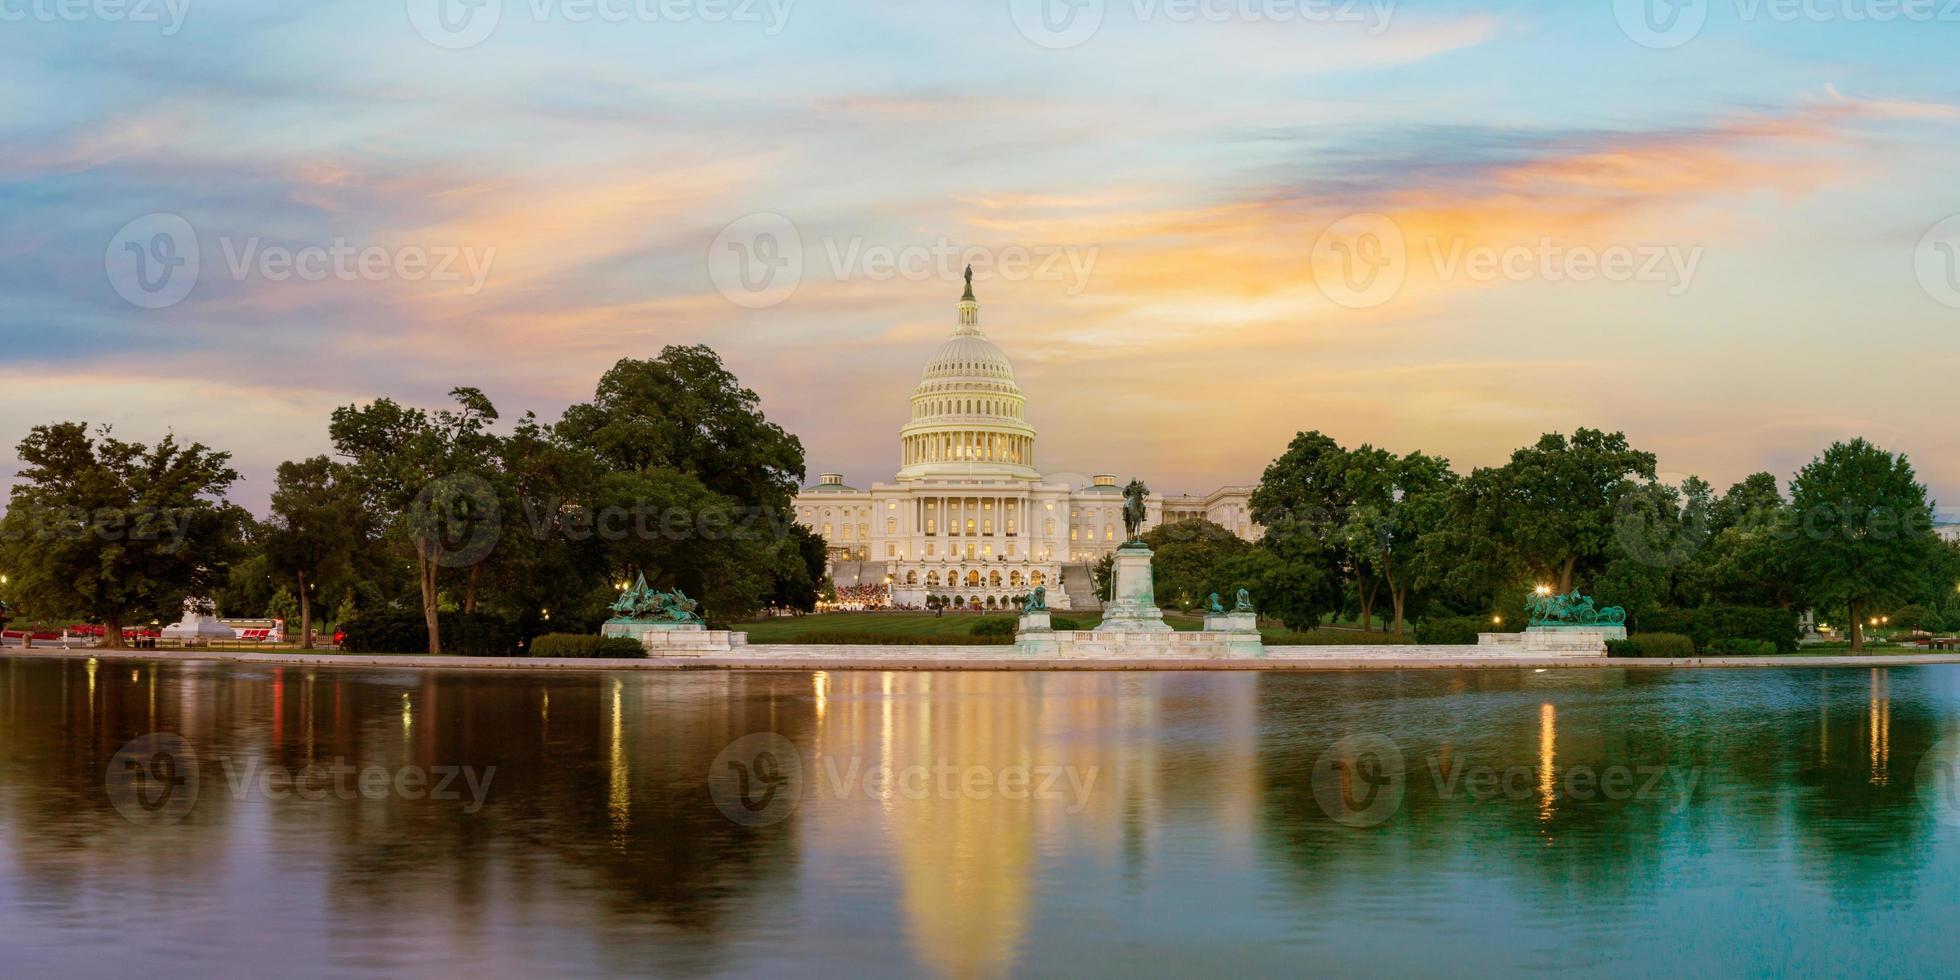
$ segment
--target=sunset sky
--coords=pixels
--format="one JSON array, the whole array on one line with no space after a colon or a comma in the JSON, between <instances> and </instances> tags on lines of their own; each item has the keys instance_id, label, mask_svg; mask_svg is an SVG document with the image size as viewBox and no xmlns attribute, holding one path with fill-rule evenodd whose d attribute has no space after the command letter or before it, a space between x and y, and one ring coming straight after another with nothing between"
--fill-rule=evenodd
<instances>
[{"instance_id":1,"label":"sunset sky","mask_svg":"<svg viewBox=\"0 0 1960 980\"><path fill-rule=\"evenodd\" d=\"M1252 482L1297 430L1447 456L1465 473L1553 430L1605 427L1660 455L1664 477L1698 474L1723 487L1757 469L1787 477L1831 441L1861 435L1909 455L1943 507L1960 502L1960 293L1923 282L1960 236L1960 176L1960 20L1874 20L1860 0L1812 4L1825 17L1782 19L1752 0L1718 0L1693 38L1643 32L1638 4L1608 1L1327 7L1210 1L1194 19L1172 0L1055 0L1047 34L1034 0L643 2L655 16L586 17L578 0L491 0L461 34L443 34L434 1L278 4L196 0L74 21L22 0L0 26L0 462L34 423L86 418L146 442L168 431L232 451L247 478L236 499L261 511L277 462L326 451L330 410L382 396L434 407L454 385L482 386L506 414L555 416L618 358L654 356L665 344L711 344L807 449L810 473L836 469L859 487L894 473L907 398L929 353L953 329L959 261L887 276L875 255L974 254L983 328L1015 361L1047 472L1133 474L1170 493ZM182 300L152 309L126 300L129 237L149 248L166 213L192 228L200 269ZM801 277L787 297L742 295L717 274L755 228L789 226L801 244ZM266 249L331 248L337 241L387 257L375 273L304 281L261 264ZM1406 242L1400 289L1361 297L1329 284L1383 226ZM452 282L413 271L415 254L475 256L484 272ZM1572 255L1632 258L1630 275L1562 274ZM1025 251L1050 275L992 267ZM1511 255L1510 271L1474 271L1476 254Z\"/></svg>"}]
</instances>

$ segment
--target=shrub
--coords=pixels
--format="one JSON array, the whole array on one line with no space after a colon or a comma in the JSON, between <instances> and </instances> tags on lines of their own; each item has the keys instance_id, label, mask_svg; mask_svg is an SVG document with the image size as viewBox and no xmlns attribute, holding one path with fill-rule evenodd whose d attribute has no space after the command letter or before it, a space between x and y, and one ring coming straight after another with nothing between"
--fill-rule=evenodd
<instances>
[{"instance_id":1,"label":"shrub","mask_svg":"<svg viewBox=\"0 0 1960 980\"><path fill-rule=\"evenodd\" d=\"M1742 606L1713 605L1690 609L1653 609L1639 614L1638 625L1643 633L1677 633L1689 636L1697 647L1704 648L1720 639L1742 639L1770 642L1782 653L1796 652L1799 634L1796 614L1790 610Z\"/></svg>"},{"instance_id":2,"label":"shrub","mask_svg":"<svg viewBox=\"0 0 1960 980\"><path fill-rule=\"evenodd\" d=\"M604 637L596 635L557 633L537 637L530 646L529 656L539 658L570 659L643 659L646 655L646 649L639 640L629 637Z\"/></svg>"},{"instance_id":3,"label":"shrub","mask_svg":"<svg viewBox=\"0 0 1960 980\"><path fill-rule=\"evenodd\" d=\"M1018 621L1014 619L998 618L990 618L981 620L973 624L969 631L970 636L981 637L989 637L1012 636L1018 631Z\"/></svg>"},{"instance_id":4,"label":"shrub","mask_svg":"<svg viewBox=\"0 0 1960 980\"><path fill-rule=\"evenodd\" d=\"M1609 656L1616 657L1666 658L1690 658L1695 656L1696 649L1692 639L1685 635L1673 633L1641 633L1631 635L1625 640L1609 640L1607 644Z\"/></svg>"},{"instance_id":5,"label":"shrub","mask_svg":"<svg viewBox=\"0 0 1960 980\"><path fill-rule=\"evenodd\" d=\"M1264 636L1263 641L1266 646L1367 646L1408 644L1416 641L1407 635L1398 639L1392 634L1329 629L1302 633L1290 632Z\"/></svg>"},{"instance_id":6,"label":"shrub","mask_svg":"<svg viewBox=\"0 0 1960 980\"><path fill-rule=\"evenodd\" d=\"M647 655L647 649L640 640L629 637L605 637L600 640L595 657L606 659L644 659Z\"/></svg>"},{"instance_id":7,"label":"shrub","mask_svg":"<svg viewBox=\"0 0 1960 980\"><path fill-rule=\"evenodd\" d=\"M1003 645L1012 643L1013 636L981 636L953 633L941 635L883 634L843 631L813 631L808 633L784 635L769 639L751 638L751 645L887 645L910 646L943 645Z\"/></svg>"},{"instance_id":8,"label":"shrub","mask_svg":"<svg viewBox=\"0 0 1960 980\"><path fill-rule=\"evenodd\" d=\"M375 654L414 654L428 652L428 639L426 625L421 611L384 610L357 614L341 625L346 634L342 649L348 652ZM444 654L457 656L508 657L518 655L521 638L516 628L506 620L491 614L442 613L439 618Z\"/></svg>"},{"instance_id":9,"label":"shrub","mask_svg":"<svg viewBox=\"0 0 1960 980\"><path fill-rule=\"evenodd\" d=\"M1490 616L1452 616L1426 618L1414 625L1416 641L1423 644L1445 644L1460 645L1477 643L1481 633L1518 631L1514 626L1492 623Z\"/></svg>"},{"instance_id":10,"label":"shrub","mask_svg":"<svg viewBox=\"0 0 1960 980\"><path fill-rule=\"evenodd\" d=\"M1729 638L1715 641L1704 648L1704 653L1712 655L1757 656L1770 656L1778 654L1778 647L1773 641Z\"/></svg>"},{"instance_id":11,"label":"shrub","mask_svg":"<svg viewBox=\"0 0 1960 980\"><path fill-rule=\"evenodd\" d=\"M601 637L594 635L555 633L536 637L529 647L529 655L537 658L578 659L597 657Z\"/></svg>"},{"instance_id":12,"label":"shrub","mask_svg":"<svg viewBox=\"0 0 1960 980\"><path fill-rule=\"evenodd\" d=\"M1058 631L1079 631L1082 627L1078 621L1071 619L1056 617L1051 617L1051 629Z\"/></svg>"}]
</instances>

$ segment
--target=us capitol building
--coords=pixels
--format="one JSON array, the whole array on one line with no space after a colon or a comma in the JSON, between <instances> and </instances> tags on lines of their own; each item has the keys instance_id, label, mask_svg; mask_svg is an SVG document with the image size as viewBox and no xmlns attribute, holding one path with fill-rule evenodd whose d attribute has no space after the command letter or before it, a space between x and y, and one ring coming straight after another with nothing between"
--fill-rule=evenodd
<instances>
[{"instance_id":1,"label":"us capitol building","mask_svg":"<svg viewBox=\"0 0 1960 980\"><path fill-rule=\"evenodd\" d=\"M1026 401L1007 356L982 334L970 273L953 335L934 352L910 400L909 421L899 430L902 466L891 483L874 483L867 491L845 486L841 474L827 473L795 498L798 521L821 535L827 543L831 576L838 587L889 585L891 605L923 607L929 593L969 603L1001 603L1045 585L1053 609L1098 609L1091 568L1123 541L1122 494L1116 475L1096 475L1085 485L1042 475L1037 466L1036 429L1027 422ZM1250 541L1262 531L1250 518L1250 486L1230 486L1203 496L1150 494L1145 526L1203 517Z\"/></svg>"}]
</instances>

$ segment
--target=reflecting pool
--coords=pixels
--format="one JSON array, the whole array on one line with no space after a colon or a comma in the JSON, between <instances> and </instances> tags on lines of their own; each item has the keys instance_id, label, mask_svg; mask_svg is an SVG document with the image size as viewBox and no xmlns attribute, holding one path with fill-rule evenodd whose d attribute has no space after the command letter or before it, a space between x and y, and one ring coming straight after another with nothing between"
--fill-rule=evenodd
<instances>
[{"instance_id":1,"label":"reflecting pool","mask_svg":"<svg viewBox=\"0 0 1960 980\"><path fill-rule=\"evenodd\" d=\"M1960 667L1295 673L769 672L489 673L0 658L0 958L11 975L196 972L214 975L667 975L1335 974L1476 976L1502 972L1931 974L1960 967L1945 930L1960 901L1960 812L1951 779L1960 751Z\"/></svg>"}]
</instances>

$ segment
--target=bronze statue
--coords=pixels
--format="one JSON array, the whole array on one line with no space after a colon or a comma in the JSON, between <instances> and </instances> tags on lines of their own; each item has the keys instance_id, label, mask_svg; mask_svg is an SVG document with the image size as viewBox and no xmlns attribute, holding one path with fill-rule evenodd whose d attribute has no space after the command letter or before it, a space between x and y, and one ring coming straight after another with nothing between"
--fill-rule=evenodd
<instances>
[{"instance_id":1,"label":"bronze statue","mask_svg":"<svg viewBox=\"0 0 1960 980\"><path fill-rule=\"evenodd\" d=\"M1225 611L1222 605L1220 594L1216 592L1212 592L1209 596L1206 609L1208 613L1219 614L1223 614Z\"/></svg>"},{"instance_id":2,"label":"bronze statue","mask_svg":"<svg viewBox=\"0 0 1960 980\"><path fill-rule=\"evenodd\" d=\"M1022 609L1023 614L1046 612L1048 611L1045 586L1038 586L1027 596Z\"/></svg>"},{"instance_id":3,"label":"bronze statue","mask_svg":"<svg viewBox=\"0 0 1960 980\"><path fill-rule=\"evenodd\" d=\"M633 585L626 589L609 609L615 614L614 622L645 623L662 621L682 625L705 625L697 612L698 603L677 589L671 593L654 590L648 586L642 572Z\"/></svg>"},{"instance_id":4,"label":"bronze statue","mask_svg":"<svg viewBox=\"0 0 1960 980\"><path fill-rule=\"evenodd\" d=\"M1141 531L1146 515L1146 501L1149 491L1146 485L1139 479L1132 479L1124 490L1123 519L1129 543L1140 542Z\"/></svg>"},{"instance_id":5,"label":"bronze statue","mask_svg":"<svg viewBox=\"0 0 1960 980\"><path fill-rule=\"evenodd\" d=\"M1248 590L1240 588L1236 595L1235 612L1247 613L1256 612Z\"/></svg>"}]
</instances>

